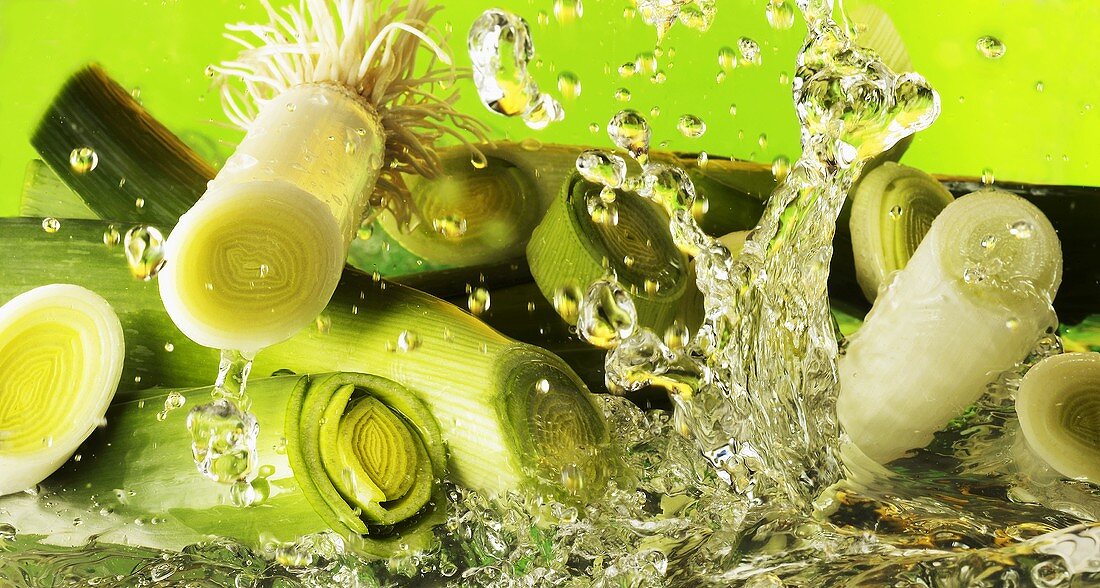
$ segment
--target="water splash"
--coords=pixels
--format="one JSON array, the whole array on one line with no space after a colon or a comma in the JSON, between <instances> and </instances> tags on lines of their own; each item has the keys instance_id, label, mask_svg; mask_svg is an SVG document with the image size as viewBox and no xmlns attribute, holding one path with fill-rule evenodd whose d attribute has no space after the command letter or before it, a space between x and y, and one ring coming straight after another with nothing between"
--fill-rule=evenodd
<instances>
[{"instance_id":1,"label":"water splash","mask_svg":"<svg viewBox=\"0 0 1100 588\"><path fill-rule=\"evenodd\" d=\"M255 416L249 412L251 401L246 392L248 378L251 370L253 357L234 350L222 350L218 375L211 393L215 401L194 407L188 414L186 424L192 438L193 457L198 471L215 482L238 485L245 484L255 476L257 462L256 442L259 434L259 424Z\"/></svg>"}]
</instances>

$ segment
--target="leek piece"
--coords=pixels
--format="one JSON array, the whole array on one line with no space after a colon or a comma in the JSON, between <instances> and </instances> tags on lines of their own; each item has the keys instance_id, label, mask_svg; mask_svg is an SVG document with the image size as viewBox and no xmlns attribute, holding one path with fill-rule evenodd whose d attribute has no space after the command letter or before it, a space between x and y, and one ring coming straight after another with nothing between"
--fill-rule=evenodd
<instances>
[{"instance_id":1,"label":"leek piece","mask_svg":"<svg viewBox=\"0 0 1100 588\"><path fill-rule=\"evenodd\" d=\"M662 330L677 316L681 297L695 285L690 282L689 261L673 242L668 230L668 218L653 205L638 196L617 190L614 204L618 210L618 223L595 221L588 209L589 198L600 198L601 187L586 181L578 174L573 174L563 185L560 193L535 231L527 249L527 257L532 275L546 299L554 302L555 308L566 322L576 325L578 305L582 294L589 284L611 273L633 295L639 325Z\"/></svg>"},{"instance_id":2,"label":"leek piece","mask_svg":"<svg viewBox=\"0 0 1100 588\"><path fill-rule=\"evenodd\" d=\"M402 230L393 217L384 216L379 219L380 226L395 244L430 263L448 266L492 264L522 255L533 230L556 195L562 183L573 171L578 149L564 146L546 146L528 147L521 143L504 142L481 148L484 158L478 165L472 165L469 150L452 148L440 152L442 174L436 178L407 177L411 200L421 217L420 223L410 230Z\"/></svg>"},{"instance_id":3,"label":"leek piece","mask_svg":"<svg viewBox=\"0 0 1100 588\"><path fill-rule=\"evenodd\" d=\"M1069 353L1048 357L1028 370L1017 391L1015 408L1027 446L1044 461L1065 477L1100 484L1100 353Z\"/></svg>"},{"instance_id":4,"label":"leek piece","mask_svg":"<svg viewBox=\"0 0 1100 588\"><path fill-rule=\"evenodd\" d=\"M78 194L67 187L59 177L41 160L36 159L30 161L27 166L20 205L20 215L24 216L78 219L94 219L99 217L84 202Z\"/></svg>"},{"instance_id":5,"label":"leek piece","mask_svg":"<svg viewBox=\"0 0 1100 588\"><path fill-rule=\"evenodd\" d=\"M125 350L122 326L110 305L98 295L83 287L67 284L52 284L34 288L9 299L0 309L0 473L0 495L31 489L64 463L101 422L119 383Z\"/></svg>"},{"instance_id":6,"label":"leek piece","mask_svg":"<svg viewBox=\"0 0 1100 588\"><path fill-rule=\"evenodd\" d=\"M408 388L427 405L437 419L449 447L452 479L467 487L492 492L536 485L555 490L562 488L562 472L580 469L590 490L600 490L608 473L592 462L609 438L602 414L583 382L562 360L545 350L504 337L468 313L426 294L349 269L316 324L255 357L252 374L269 374L284 368L300 373L318 373L336 370L367 372L394 380ZM99 221L63 221L58 233L45 233L36 219L0 219L0 239L51 261L50 265L28 264L11 256L0 256L0 302L20 289L59 279L95 288L114 306L127 333L127 357L123 388L199 386L208 383L214 374L200 367L217 365L218 352L189 342L166 316L154 284L133 280L120 247L105 247L101 237L109 225Z\"/></svg>"},{"instance_id":7,"label":"leek piece","mask_svg":"<svg viewBox=\"0 0 1100 588\"><path fill-rule=\"evenodd\" d=\"M261 476L230 489L211 485L191 462L192 439L184 423L190 407L209 402L211 387L177 390L159 389L121 392L106 414L110 424L81 447L79 456L41 484L40 491L56 503L55 510L79 513L95 503L99 508L82 513L82 528L74 528L71 520L41 514L50 508L14 496L9 509L22 532L48 536L48 541L79 544L94 534L102 540L176 549L210 535L233 538L256 548L269 539L288 543L306 534L333 530L358 552L387 558L403 543L414 549L425 549L435 541L431 528L445 519L446 503L441 480L445 473L445 450L438 425L422 402L401 385L375 376L353 373L337 373L315 376L289 376L255 380L249 384L256 398L251 410L263 421L256 446ZM157 524L134 525L135 519L157 517ZM167 403L182 407L156 416Z\"/></svg>"},{"instance_id":8,"label":"leek piece","mask_svg":"<svg viewBox=\"0 0 1100 588\"><path fill-rule=\"evenodd\" d=\"M214 173L213 169L147 112L125 89L109 78L102 68L93 64L79 71L68 80L52 102L31 139L40 156L49 166L100 218L125 219L154 224L173 224L194 202ZM135 204L139 198L144 201L140 207ZM52 216L62 216L64 212L58 211Z\"/></svg>"},{"instance_id":9,"label":"leek piece","mask_svg":"<svg viewBox=\"0 0 1100 588\"><path fill-rule=\"evenodd\" d=\"M853 442L870 457L883 464L903 455L906 451L925 446L940 429L980 396L987 384L1026 356L1043 332L1055 321L1050 305L1061 278L1061 249L1054 229L1038 209L1021 198L1004 192L980 191L954 201L938 216L914 255L876 301L863 326L849 340L847 352L839 362L840 392L837 405L839 421Z\"/></svg>"},{"instance_id":10,"label":"leek piece","mask_svg":"<svg viewBox=\"0 0 1100 588\"><path fill-rule=\"evenodd\" d=\"M886 162L863 176L852 195L849 225L857 279L868 301L873 302L881 287L891 273L903 269L936 217L953 199L951 193L933 177L917 169Z\"/></svg>"}]
</instances>

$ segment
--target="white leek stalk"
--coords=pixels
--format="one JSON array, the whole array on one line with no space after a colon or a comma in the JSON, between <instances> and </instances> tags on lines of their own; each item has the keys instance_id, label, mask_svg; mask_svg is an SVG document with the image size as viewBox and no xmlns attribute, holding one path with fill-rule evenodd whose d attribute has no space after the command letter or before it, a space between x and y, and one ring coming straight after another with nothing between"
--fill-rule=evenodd
<instances>
[{"instance_id":1,"label":"white leek stalk","mask_svg":"<svg viewBox=\"0 0 1100 588\"><path fill-rule=\"evenodd\" d=\"M927 445L938 431L981 395L986 385L1026 356L1046 328L1054 321L1051 303L1061 278L1061 248L1053 228L1039 210L1021 198L1004 192L979 191L953 202L936 219L916 252L876 301L862 328L850 340L847 352L839 364L840 391L837 407L839 420L852 441L870 457L884 464L903 455L906 451Z\"/></svg>"},{"instance_id":2,"label":"white leek stalk","mask_svg":"<svg viewBox=\"0 0 1100 588\"><path fill-rule=\"evenodd\" d=\"M1067 353L1046 358L1027 372L1018 389L1015 406L1023 436L1029 449L1064 477L1100 483L1100 353Z\"/></svg>"},{"instance_id":3,"label":"white leek stalk","mask_svg":"<svg viewBox=\"0 0 1100 588\"><path fill-rule=\"evenodd\" d=\"M61 466L102 421L119 382L125 350L122 327L110 305L98 295L82 287L66 284L54 284L35 288L15 297L0 308L0 495L31 489Z\"/></svg>"},{"instance_id":4,"label":"white leek stalk","mask_svg":"<svg viewBox=\"0 0 1100 588\"><path fill-rule=\"evenodd\" d=\"M439 99L420 88L453 76L448 70L436 68L435 58L449 65L449 56L424 33L433 11L421 0L382 9L378 1L309 0L278 13L268 5L269 25L235 25L230 30L254 34L259 42L228 36L246 47L238 59L214 69L223 77L243 80L245 92L224 83L221 94L230 120L247 130L247 135L192 209L182 216L169 238L166 253L169 262L160 279L165 308L186 336L205 346L252 352L286 339L314 320L335 290L350 241L366 213L388 208L403 222L411 212L400 172L435 174L440 162L430 147L436 138L449 131L447 119L461 128L472 128L469 120L454 113L449 99ZM435 54L425 69L415 66L421 42Z\"/></svg>"}]
</instances>

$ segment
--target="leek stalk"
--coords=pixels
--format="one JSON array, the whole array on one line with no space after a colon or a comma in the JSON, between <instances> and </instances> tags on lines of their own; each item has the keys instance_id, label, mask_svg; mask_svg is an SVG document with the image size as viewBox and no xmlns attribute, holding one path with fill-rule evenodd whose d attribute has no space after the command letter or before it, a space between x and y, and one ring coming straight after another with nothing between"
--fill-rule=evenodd
<instances>
[{"instance_id":1,"label":"leek stalk","mask_svg":"<svg viewBox=\"0 0 1100 588\"><path fill-rule=\"evenodd\" d=\"M434 413L449 447L452 479L466 487L493 492L535 485L557 490L572 484L572 478L585 477L589 490L601 490L607 474L596 462L608 435L603 417L583 382L559 358L542 349L508 339L465 312L431 296L354 271L346 271L329 305L312 327L256 357L251 373L267 375L284 368L300 373L320 373L335 370L367 372L391 379L410 389ZM51 263L29 264L10 255L0 259L0 302L27 288L60 279L95 289L114 307L128 336L122 388L199 386L208 383L218 362L217 351L191 343L170 321L157 295L155 284L132 279L120 248L104 245L102 237L109 225L98 221L63 221L58 233L45 233L35 219L1 219L0 240L16 244ZM211 366L210 373L195 367Z\"/></svg>"},{"instance_id":2,"label":"leek stalk","mask_svg":"<svg viewBox=\"0 0 1100 588\"><path fill-rule=\"evenodd\" d=\"M1055 230L1038 209L1021 198L1004 192L980 191L953 202L938 216L912 258L876 301L863 326L849 340L847 351L839 363L840 392L837 404L839 421L853 442L871 458L883 464L928 443L938 431L981 395L987 384L1026 356L1055 318L1050 306L1061 279L1061 250Z\"/></svg>"},{"instance_id":3,"label":"leek stalk","mask_svg":"<svg viewBox=\"0 0 1100 588\"><path fill-rule=\"evenodd\" d=\"M188 410L173 410L158 418L154 414L167 405L186 407L209 402L211 387L180 390L156 389L121 393L106 414L110 425L92 436L80 450L80 459L71 461L40 485L38 492L50 504L24 494L0 501L21 532L47 536L47 542L78 545L96 535L102 540L175 550L211 535L233 538L256 548L269 541L291 542L307 534L335 530L356 552L387 558L403 544L412 549L425 549L435 541L431 528L445 519L446 499L440 488L445 471L445 452L440 430L424 404L402 386L382 378L350 372L324 375L278 377L253 381L255 400L252 409L264 423L256 443L260 476L231 490L212 485L191 463L192 439L184 425ZM79 527L73 525L73 517L82 519Z\"/></svg>"},{"instance_id":4,"label":"leek stalk","mask_svg":"<svg viewBox=\"0 0 1100 588\"><path fill-rule=\"evenodd\" d=\"M0 473L0 495L31 489L59 467L93 431L101 422L119 383L124 353L123 331L118 318L104 299L87 289L69 284L50 284L31 289L8 300L0 308Z\"/></svg>"}]
</instances>

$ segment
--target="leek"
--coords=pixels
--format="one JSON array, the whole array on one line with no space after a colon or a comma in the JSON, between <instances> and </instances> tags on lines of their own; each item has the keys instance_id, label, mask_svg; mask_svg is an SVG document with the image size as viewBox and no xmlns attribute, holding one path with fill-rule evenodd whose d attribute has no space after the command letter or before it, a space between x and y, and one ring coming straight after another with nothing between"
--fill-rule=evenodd
<instances>
[{"instance_id":1,"label":"leek","mask_svg":"<svg viewBox=\"0 0 1100 588\"><path fill-rule=\"evenodd\" d=\"M1061 278L1061 250L1055 230L1038 209L1021 198L1004 192L980 191L953 202L938 216L912 258L876 301L863 326L849 340L847 351L839 363L840 392L837 404L838 419L850 438L863 452L880 463L891 461L909 450L926 446L937 432L982 394L986 385L1026 356L1054 319L1051 303Z\"/></svg>"},{"instance_id":2,"label":"leek","mask_svg":"<svg viewBox=\"0 0 1100 588\"><path fill-rule=\"evenodd\" d=\"M617 209L618 222L594 218L589 209L591 199L602 200L601 187L586 181L578 174L573 174L563 185L560 193L533 234L526 253L531 273L546 299L554 302L555 308L566 322L576 325L582 293L593 282L611 273L633 296L639 324L660 330L669 325L679 312L679 304L685 293L692 289L688 258L674 244L668 230L668 219L654 205L635 195L616 190L613 204Z\"/></svg>"},{"instance_id":3,"label":"leek","mask_svg":"<svg viewBox=\"0 0 1100 588\"><path fill-rule=\"evenodd\" d=\"M280 377L251 382L256 397L252 409L265 424L256 442L260 476L229 491L211 485L190 461L192 439L184 426L187 410L172 410L165 416L153 418L163 405L196 406L209 401L211 388L122 392L106 414L110 424L81 447L79 460L72 460L37 489L56 505L49 508L29 497L13 497L5 505L22 532L47 536L48 543L81 544L93 535L109 541L176 549L211 535L233 538L255 547L269 541L291 542L307 534L333 530L358 552L387 558L402 544L417 551L433 544L432 527L445 520L446 502L440 481L445 474L445 452L439 428L424 404L402 386L379 377L350 373ZM82 526L73 527L71 516L81 516Z\"/></svg>"},{"instance_id":4,"label":"leek","mask_svg":"<svg viewBox=\"0 0 1100 588\"><path fill-rule=\"evenodd\" d=\"M556 491L578 471L587 478L586 487L597 492L608 474L594 463L609 436L601 413L582 381L559 358L542 349L508 339L465 312L428 295L354 271L346 271L329 305L312 327L256 357L251 373L268 374L284 368L300 373L319 373L335 370L367 372L391 379L410 389L433 413L449 446L452 479L466 487L493 492L537 485ZM1 219L0 241L19 244L21 249L51 260L49 265L27 263L10 255L0 259L0 302L23 289L61 278L96 290L113 305L127 333L126 363L122 388L199 386L208 383L218 362L217 351L191 343L171 322L158 299L155 284L133 280L120 247L103 245L102 235L110 226L100 221L63 221L58 233L45 233L36 219ZM211 366L210 373L195 367Z\"/></svg>"},{"instance_id":5,"label":"leek","mask_svg":"<svg viewBox=\"0 0 1100 588\"><path fill-rule=\"evenodd\" d=\"M849 225L857 279L868 301L873 301L891 273L903 269L936 217L954 198L936 179L921 171L887 161L863 176L852 194Z\"/></svg>"},{"instance_id":6,"label":"leek","mask_svg":"<svg viewBox=\"0 0 1100 588\"><path fill-rule=\"evenodd\" d=\"M1015 408L1027 447L1057 472L1068 478L1100 483L1100 354L1094 353L1070 353L1048 357L1029 369L1022 380L1016 395Z\"/></svg>"},{"instance_id":7,"label":"leek","mask_svg":"<svg viewBox=\"0 0 1100 588\"><path fill-rule=\"evenodd\" d=\"M30 161L27 166L20 205L20 216L30 216L75 219L94 219L99 217L88 207L78 194L67 187L59 177L43 161L35 159Z\"/></svg>"},{"instance_id":8,"label":"leek","mask_svg":"<svg viewBox=\"0 0 1100 588\"><path fill-rule=\"evenodd\" d=\"M53 284L37 287L11 298L0 309L0 473L0 495L31 489L64 463L101 422L119 382L124 354L123 332L118 318L104 299L87 289L69 284Z\"/></svg>"},{"instance_id":9,"label":"leek","mask_svg":"<svg viewBox=\"0 0 1100 588\"><path fill-rule=\"evenodd\" d=\"M480 127L453 109L449 99L439 99L422 91L428 85L453 78L449 56L426 33L435 10L416 0L382 9L378 0L349 4L315 0L277 12L267 4L269 24L230 26L255 36L255 42L233 36L244 48L236 60L214 67L228 118L247 134L193 207L182 216L169 237L166 250L169 262L159 284L168 314L188 337L204 346L253 352L290 337L320 314L335 289L351 241L367 212L388 209L404 224L413 212L401 172L437 175L441 170L431 144L444 133L455 133L449 122L480 135ZM432 50L433 58L423 73L416 58L421 43Z\"/></svg>"}]
</instances>

